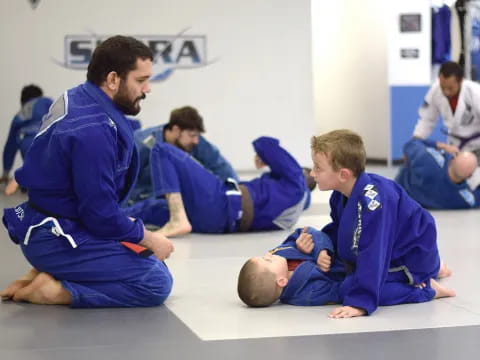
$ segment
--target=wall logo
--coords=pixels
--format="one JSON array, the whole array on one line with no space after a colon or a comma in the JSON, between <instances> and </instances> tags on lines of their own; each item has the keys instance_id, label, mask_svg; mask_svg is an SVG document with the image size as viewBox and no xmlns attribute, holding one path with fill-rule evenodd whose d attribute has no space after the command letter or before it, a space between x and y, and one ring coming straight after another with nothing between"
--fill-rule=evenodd
<instances>
[{"instance_id":1,"label":"wall logo","mask_svg":"<svg viewBox=\"0 0 480 360\"><path fill-rule=\"evenodd\" d=\"M177 35L145 35L133 36L137 39L145 43L152 51L154 55L153 74L151 81L156 82L166 80L175 70L184 69L190 69L204 67L211 64L217 60L207 61L207 40L205 35L184 35L186 29ZM91 57L96 46L109 37L109 35L66 35L64 46L64 62L53 59L55 63L66 68L80 70L86 70Z\"/></svg>"}]
</instances>

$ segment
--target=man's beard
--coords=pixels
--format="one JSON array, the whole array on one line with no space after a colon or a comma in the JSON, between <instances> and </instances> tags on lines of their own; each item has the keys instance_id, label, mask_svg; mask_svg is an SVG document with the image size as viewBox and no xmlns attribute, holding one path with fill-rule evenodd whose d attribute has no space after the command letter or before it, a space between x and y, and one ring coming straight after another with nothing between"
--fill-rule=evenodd
<instances>
[{"instance_id":1,"label":"man's beard","mask_svg":"<svg viewBox=\"0 0 480 360\"><path fill-rule=\"evenodd\" d=\"M122 84L117 94L113 97L113 101L119 110L123 112L126 115L137 115L141 109L139 104L140 100L145 99L146 95L142 93L142 96L138 97L133 101L128 97L128 93Z\"/></svg>"},{"instance_id":2,"label":"man's beard","mask_svg":"<svg viewBox=\"0 0 480 360\"><path fill-rule=\"evenodd\" d=\"M182 145L178 140L175 140L175 146L179 148L184 151L189 153L192 152L193 148L193 145L187 146Z\"/></svg>"}]
</instances>

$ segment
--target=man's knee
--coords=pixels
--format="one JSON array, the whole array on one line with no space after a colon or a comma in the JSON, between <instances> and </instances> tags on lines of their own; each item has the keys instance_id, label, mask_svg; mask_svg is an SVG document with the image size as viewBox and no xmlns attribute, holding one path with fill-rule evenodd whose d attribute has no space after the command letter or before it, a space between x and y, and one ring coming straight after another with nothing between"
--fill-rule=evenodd
<instances>
[{"instance_id":1,"label":"man's knee","mask_svg":"<svg viewBox=\"0 0 480 360\"><path fill-rule=\"evenodd\" d=\"M142 280L140 286L139 297L144 306L157 306L163 304L170 294L173 286L173 279L167 267L161 262L156 268L151 270Z\"/></svg>"}]
</instances>

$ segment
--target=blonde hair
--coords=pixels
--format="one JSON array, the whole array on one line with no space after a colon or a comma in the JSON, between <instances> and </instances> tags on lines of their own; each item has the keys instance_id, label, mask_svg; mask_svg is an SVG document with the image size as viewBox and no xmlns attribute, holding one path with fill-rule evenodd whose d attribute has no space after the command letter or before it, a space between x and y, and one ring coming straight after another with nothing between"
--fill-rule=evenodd
<instances>
[{"instance_id":1,"label":"blonde hair","mask_svg":"<svg viewBox=\"0 0 480 360\"><path fill-rule=\"evenodd\" d=\"M264 307L269 306L275 302L280 297L281 289L276 282L276 277L274 273L262 268L259 264L249 259L243 266L239 274L237 291L240 298L246 305L253 307Z\"/></svg>"},{"instance_id":2,"label":"blonde hair","mask_svg":"<svg viewBox=\"0 0 480 360\"><path fill-rule=\"evenodd\" d=\"M353 175L357 177L363 172L365 171L366 155L364 144L362 138L354 132L346 129L332 131L319 136L313 136L311 140L311 150L315 153L322 153L327 156L334 171L338 171L342 168L346 168L352 171Z\"/></svg>"}]
</instances>

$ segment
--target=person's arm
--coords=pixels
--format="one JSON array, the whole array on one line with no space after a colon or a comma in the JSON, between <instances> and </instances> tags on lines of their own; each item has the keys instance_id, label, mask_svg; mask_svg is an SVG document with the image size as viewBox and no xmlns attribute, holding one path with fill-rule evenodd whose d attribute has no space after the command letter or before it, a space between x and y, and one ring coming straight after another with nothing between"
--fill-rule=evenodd
<instances>
[{"instance_id":1,"label":"person's arm","mask_svg":"<svg viewBox=\"0 0 480 360\"><path fill-rule=\"evenodd\" d=\"M9 179L9 174L13 166L14 159L16 154L19 149L17 141L17 134L20 120L16 115L12 121L6 143L4 147L3 156L3 174L0 179L0 183L3 182L7 183Z\"/></svg>"},{"instance_id":2,"label":"person's arm","mask_svg":"<svg viewBox=\"0 0 480 360\"><path fill-rule=\"evenodd\" d=\"M123 169L117 169L117 158L116 153L117 149L115 129L105 123L78 129L73 134L64 134L64 152L71 156L72 176L75 196L78 200L78 212L81 223L96 237L106 240L123 241L138 243L144 238L144 229L142 221L137 219L133 221L121 210L116 189L115 179L118 171L127 171Z\"/></svg>"},{"instance_id":3,"label":"person's arm","mask_svg":"<svg viewBox=\"0 0 480 360\"><path fill-rule=\"evenodd\" d=\"M296 175L303 175L303 171L301 167L292 155L279 145L279 140L271 137L262 136L258 138L253 142L253 146L256 153L265 164L269 166L273 177L282 178L280 177L290 178Z\"/></svg>"},{"instance_id":4,"label":"person's arm","mask_svg":"<svg viewBox=\"0 0 480 360\"><path fill-rule=\"evenodd\" d=\"M419 118L413 132L413 137L421 139L426 139L432 132L438 120L439 114L439 109L435 98L436 92L440 91L438 83L436 83L430 88L425 97L423 103L419 109L418 114L419 114Z\"/></svg>"},{"instance_id":5,"label":"person's arm","mask_svg":"<svg viewBox=\"0 0 480 360\"><path fill-rule=\"evenodd\" d=\"M388 214L388 204L383 203L371 212L364 203L361 217L362 231L358 240L358 246L356 264L352 280L349 287L345 289L345 293L343 301L344 307L353 307L354 309L345 309L354 313L352 316L357 316L363 314L355 314L355 309L363 310L368 314L372 314L378 306L380 290L386 278L390 264L390 253L391 251L389 241L395 235L389 230L393 228L395 213Z\"/></svg>"},{"instance_id":6,"label":"person's arm","mask_svg":"<svg viewBox=\"0 0 480 360\"><path fill-rule=\"evenodd\" d=\"M228 178L232 178L238 181L238 176L231 165L222 155L217 147L209 142L202 136L200 136L198 145L195 146L192 151L192 156L196 159L206 168L222 180L226 180Z\"/></svg>"}]
</instances>

